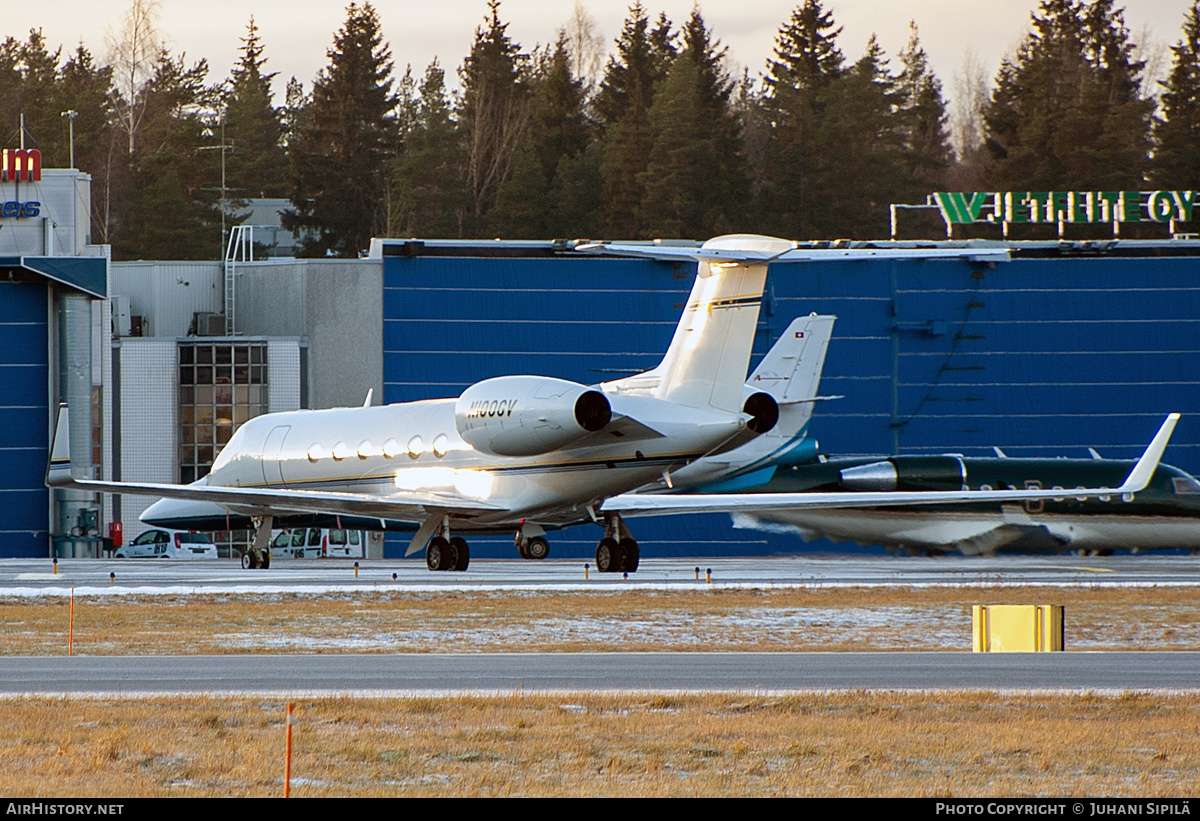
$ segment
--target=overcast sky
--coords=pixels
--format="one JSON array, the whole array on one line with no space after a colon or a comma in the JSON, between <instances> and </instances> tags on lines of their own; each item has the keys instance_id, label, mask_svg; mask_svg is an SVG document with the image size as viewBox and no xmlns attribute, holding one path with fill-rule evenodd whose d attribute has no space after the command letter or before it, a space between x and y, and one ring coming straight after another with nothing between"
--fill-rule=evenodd
<instances>
[{"instance_id":1,"label":"overcast sky","mask_svg":"<svg viewBox=\"0 0 1200 821\"><path fill-rule=\"evenodd\" d=\"M257 22L270 71L278 72L277 95L289 76L298 77L308 89L317 71L327 63L326 51L345 16L345 3L316 0L162 0L159 27L174 53L184 52L190 61L207 57L213 81L228 77L251 14ZM870 33L876 33L888 56L893 58L907 41L909 20L916 20L923 44L948 94L970 51L993 77L1003 55L1021 42L1036 0L828 0L823 4L844 29L837 42L849 61L861 55ZM487 12L485 0L378 0L375 4L399 74L410 63L418 76L436 55L450 75L469 51L475 29ZM4 36L25 40L30 28L41 28L52 47L60 45L70 52L81 40L101 62L107 57L106 33L117 30L129 0L41 0L27 3L6 3ZM777 31L796 5L795 0L710 0L700 4L703 16L736 65L760 74L773 48ZM525 49L552 41L571 14L575 0L503 0L500 19L509 22L508 34ZM1137 39L1145 30L1151 43L1167 46L1179 40L1182 21L1191 0L1127 0L1125 22ZM610 48L627 13L628 3L593 0L584 3ZM693 0L643 2L652 17L662 10L678 25L692 12Z\"/></svg>"}]
</instances>

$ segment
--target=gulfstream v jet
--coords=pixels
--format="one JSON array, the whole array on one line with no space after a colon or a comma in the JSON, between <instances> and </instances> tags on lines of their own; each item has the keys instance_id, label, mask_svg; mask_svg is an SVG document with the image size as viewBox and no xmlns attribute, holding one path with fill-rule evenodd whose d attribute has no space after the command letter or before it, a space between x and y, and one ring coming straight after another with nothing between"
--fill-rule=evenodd
<instances>
[{"instance_id":1,"label":"gulfstream v jet","mask_svg":"<svg viewBox=\"0 0 1200 821\"><path fill-rule=\"evenodd\" d=\"M598 507L605 498L645 485L705 455L767 431L778 416L771 396L744 398L743 391L769 260L795 247L782 239L737 235L705 242L695 282L664 359L654 370L594 386L541 376L509 376L486 379L467 388L459 397L381 406L265 414L243 424L220 453L207 477L190 485L97 481L74 477L69 466L65 414L61 414L47 482L53 486L162 496L141 518L149 522L187 520L190 502L214 502L231 516L252 517L258 529L244 563L248 568L269 564L268 539L274 520L298 513L378 520L381 527L416 530L407 553L424 550L430 570L465 570L470 552L461 534L515 532L519 550L533 557L547 552L546 530L584 521L602 522L605 534L596 551L602 569L636 568L639 548L619 514L603 514Z\"/></svg>"}]
</instances>

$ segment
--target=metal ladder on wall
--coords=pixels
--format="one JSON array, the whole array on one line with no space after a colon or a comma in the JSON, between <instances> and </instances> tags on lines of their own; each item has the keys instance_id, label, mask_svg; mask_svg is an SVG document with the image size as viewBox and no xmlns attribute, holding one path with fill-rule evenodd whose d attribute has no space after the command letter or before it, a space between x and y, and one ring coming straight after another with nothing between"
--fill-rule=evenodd
<instances>
[{"instance_id":1,"label":"metal ladder on wall","mask_svg":"<svg viewBox=\"0 0 1200 821\"><path fill-rule=\"evenodd\" d=\"M225 336L236 336L235 300L237 267L238 263L248 263L253 261L254 242L252 225L239 225L232 228L224 260L224 300Z\"/></svg>"}]
</instances>

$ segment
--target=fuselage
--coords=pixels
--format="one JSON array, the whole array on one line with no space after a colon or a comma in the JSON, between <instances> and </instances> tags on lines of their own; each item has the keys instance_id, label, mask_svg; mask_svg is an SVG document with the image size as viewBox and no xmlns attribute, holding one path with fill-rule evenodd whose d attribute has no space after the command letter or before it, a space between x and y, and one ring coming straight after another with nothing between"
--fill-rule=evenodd
<instances>
[{"instance_id":1,"label":"fuselage","mask_svg":"<svg viewBox=\"0 0 1200 821\"><path fill-rule=\"evenodd\" d=\"M610 495L635 488L697 458L737 433L745 424L740 414L682 407L644 396L609 395L614 414L630 415L655 435L630 436L614 424L615 433L604 429L571 446L532 456L502 457L472 447L457 433L454 398L382 406L274 413L249 420L233 435L204 481L210 486L345 492L401 501L423 494L444 497L452 510L455 500L487 508L451 516L454 527L465 532L506 531L524 520L555 528L591 518L588 507ZM144 513L144 522L171 521L201 528L223 514L211 504L163 500ZM416 520L374 523L393 529L415 529ZM262 512L250 507L225 506L234 515L251 516ZM296 520L310 519L312 515L298 514ZM285 512L278 521L290 521Z\"/></svg>"},{"instance_id":2,"label":"fuselage","mask_svg":"<svg viewBox=\"0 0 1200 821\"><path fill-rule=\"evenodd\" d=\"M739 516L740 523L752 526L766 521L791 526L807 539L820 538L880 545L899 550L962 553L1098 551L1168 549L1200 549L1200 482L1182 469L1160 464L1146 489L1127 498L1118 495L1082 500L1070 496L1071 487L1117 487L1134 464L1130 461L1112 460L925 457L925 469L935 458L959 462L962 480L945 470L940 476L930 471L899 472L894 487L903 490L944 490L951 483L972 489L1063 488L1063 496L1038 501L958 505L852 509L794 510L755 516ZM753 490L763 492L851 490L866 474L854 470L883 464L879 459L837 459L778 471L771 481Z\"/></svg>"}]
</instances>

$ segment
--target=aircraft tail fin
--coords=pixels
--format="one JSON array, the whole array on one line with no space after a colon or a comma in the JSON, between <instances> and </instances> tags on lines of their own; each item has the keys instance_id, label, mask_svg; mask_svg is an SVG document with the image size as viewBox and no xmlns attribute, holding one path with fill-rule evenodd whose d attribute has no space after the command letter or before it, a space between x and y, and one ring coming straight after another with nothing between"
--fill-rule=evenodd
<instances>
[{"instance_id":1,"label":"aircraft tail fin","mask_svg":"<svg viewBox=\"0 0 1200 821\"><path fill-rule=\"evenodd\" d=\"M702 247L710 256L728 250L740 260L699 259L696 279L670 345L661 363L651 371L613 383L616 390L645 389L651 396L688 407L712 408L735 413L741 410L743 387L754 338L769 259L742 260L740 252L750 250L781 253L794 247L789 241L753 235L730 235L709 240Z\"/></svg>"},{"instance_id":2,"label":"aircraft tail fin","mask_svg":"<svg viewBox=\"0 0 1200 821\"><path fill-rule=\"evenodd\" d=\"M781 413L788 412L790 416L788 425L779 424L775 430L792 435L799 433L812 414L812 406L816 401L834 397L819 397L817 393L826 354L836 317L832 315L819 315L815 313L792 321L746 382L747 387L770 394L780 405Z\"/></svg>"},{"instance_id":3,"label":"aircraft tail fin","mask_svg":"<svg viewBox=\"0 0 1200 821\"><path fill-rule=\"evenodd\" d=\"M746 388L770 393L779 405L779 418L773 429L744 447L746 456L753 454L759 457L747 464L752 466L798 464L816 457L817 443L805 436L816 402L841 396L818 396L818 390L822 371L836 316L814 314L793 320L747 381Z\"/></svg>"}]
</instances>

